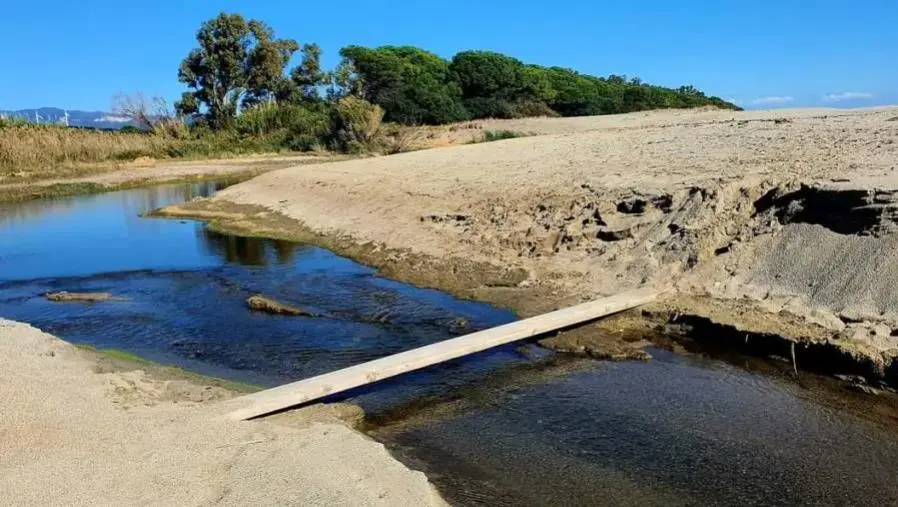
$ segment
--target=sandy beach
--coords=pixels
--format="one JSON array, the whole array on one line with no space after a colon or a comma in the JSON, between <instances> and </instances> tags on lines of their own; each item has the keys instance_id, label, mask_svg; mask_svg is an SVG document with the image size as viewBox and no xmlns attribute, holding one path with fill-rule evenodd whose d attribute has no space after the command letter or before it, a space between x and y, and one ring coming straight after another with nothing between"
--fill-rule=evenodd
<instances>
[{"instance_id":1,"label":"sandy beach","mask_svg":"<svg viewBox=\"0 0 898 507\"><path fill-rule=\"evenodd\" d=\"M438 505L444 504L422 473L413 472L394 460L383 446L344 425L327 411L300 412L283 421L238 423L220 418L215 402L234 396L227 389L176 379L160 379L140 369L129 371L104 371L93 355L27 325L0 319L0 449L0 487L5 505Z\"/></svg>"}]
</instances>

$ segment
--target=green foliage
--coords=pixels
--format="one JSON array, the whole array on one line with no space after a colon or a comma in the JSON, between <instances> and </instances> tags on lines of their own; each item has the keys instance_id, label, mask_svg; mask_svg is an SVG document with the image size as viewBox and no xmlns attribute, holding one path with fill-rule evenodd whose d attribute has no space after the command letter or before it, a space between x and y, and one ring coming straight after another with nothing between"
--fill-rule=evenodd
<instances>
[{"instance_id":1,"label":"green foliage","mask_svg":"<svg viewBox=\"0 0 898 507\"><path fill-rule=\"evenodd\" d=\"M244 110L237 120L234 128L238 134L245 137L253 137L258 140L265 139L272 144L293 151L306 151L327 145L331 132L331 121L330 112L326 105L305 104L289 104L261 104Z\"/></svg>"},{"instance_id":2,"label":"green foliage","mask_svg":"<svg viewBox=\"0 0 898 507\"><path fill-rule=\"evenodd\" d=\"M124 133L138 134L142 133L142 131L136 127L132 125L126 125L119 129L119 132Z\"/></svg>"},{"instance_id":3,"label":"green foliage","mask_svg":"<svg viewBox=\"0 0 898 507\"><path fill-rule=\"evenodd\" d=\"M450 67L461 88L464 99L481 98L515 101L524 91L524 64L516 59L492 52L482 51L467 51L456 54L453 59Z\"/></svg>"},{"instance_id":4,"label":"green foliage","mask_svg":"<svg viewBox=\"0 0 898 507\"><path fill-rule=\"evenodd\" d=\"M182 93L181 99L175 102L175 111L177 115L188 118L193 117L199 114L199 102L198 102L196 92L186 91Z\"/></svg>"},{"instance_id":5,"label":"green foliage","mask_svg":"<svg viewBox=\"0 0 898 507\"><path fill-rule=\"evenodd\" d=\"M182 121L171 122L154 133L180 142L167 144L167 154L248 151L308 150L326 146L351 151L401 151L412 141L383 133L382 121L408 125L436 125L476 118L514 118L538 116L574 116L619 113L661 108L685 108L709 105L724 108L738 109L717 97L709 97L689 84L676 90L647 84L638 79L614 74L602 79L563 68L528 65L512 57L489 51L462 51L449 61L433 53L412 46L343 47L339 65L329 73L321 67L322 48L315 44L300 45L292 39L277 39L272 29L261 21L244 19L241 15L223 13L203 23L197 34L197 45L180 64L179 79L190 88L176 105L177 114L194 119L189 130ZM512 132L487 132L485 140L507 139ZM298 65L287 73L288 63L298 51L300 55ZM386 146L394 138L395 149Z\"/></svg>"},{"instance_id":6,"label":"green foliage","mask_svg":"<svg viewBox=\"0 0 898 507\"><path fill-rule=\"evenodd\" d=\"M179 112L196 114L204 106L208 122L216 129L231 127L242 99L249 104L261 102L274 97L276 93L284 94L284 88L289 86L284 74L284 68L292 55L298 48L298 43L289 39L275 39L271 28L259 21L254 20L246 21L241 15L222 13L214 19L204 22L196 36L199 47L192 50L182 62L179 69L179 80L191 88L175 107Z\"/></svg>"},{"instance_id":7,"label":"green foliage","mask_svg":"<svg viewBox=\"0 0 898 507\"><path fill-rule=\"evenodd\" d=\"M481 142L491 142L522 137L526 137L528 135L520 132L509 130L488 130L484 132L484 136Z\"/></svg>"},{"instance_id":8,"label":"green foliage","mask_svg":"<svg viewBox=\"0 0 898 507\"><path fill-rule=\"evenodd\" d=\"M99 349L91 345L78 343L75 347L82 350L101 355L109 359L144 365L152 364L150 361L143 358L132 353L117 349L110 348L106 349Z\"/></svg>"},{"instance_id":9,"label":"green foliage","mask_svg":"<svg viewBox=\"0 0 898 507\"><path fill-rule=\"evenodd\" d=\"M362 87L362 82L351 60L343 59L334 70L329 74L328 79L330 85L327 94L329 100L335 101L344 96L354 96L361 97L363 92Z\"/></svg>"},{"instance_id":10,"label":"green foliage","mask_svg":"<svg viewBox=\"0 0 898 507\"><path fill-rule=\"evenodd\" d=\"M553 110L562 116L578 116L621 113L622 90L620 87L592 76L582 75L573 70L556 67L548 68L532 67L532 72L538 75L549 83L551 88L554 92L553 98L546 104Z\"/></svg>"},{"instance_id":11,"label":"green foliage","mask_svg":"<svg viewBox=\"0 0 898 507\"><path fill-rule=\"evenodd\" d=\"M360 97L383 108L386 120L405 124L441 124L464 120L469 116L462 104L460 87L452 78L448 62L436 55L418 48L406 46L386 46L372 49L356 46L342 48L340 54L358 78Z\"/></svg>"},{"instance_id":12,"label":"green foliage","mask_svg":"<svg viewBox=\"0 0 898 507\"><path fill-rule=\"evenodd\" d=\"M292 56L299 48L298 43L291 39L275 39L272 29L260 21L252 20L247 23L250 33L255 37L255 47L248 52L247 59L247 92L242 102L248 105L271 101L279 97L289 95L293 87L284 75L284 71Z\"/></svg>"},{"instance_id":13,"label":"green foliage","mask_svg":"<svg viewBox=\"0 0 898 507\"><path fill-rule=\"evenodd\" d=\"M529 116L556 115L545 103L556 95L547 76L536 67L525 66L521 61L498 53L483 51L467 51L456 54L453 59L450 68L462 91L464 104L473 118L515 118Z\"/></svg>"},{"instance_id":14,"label":"green foliage","mask_svg":"<svg viewBox=\"0 0 898 507\"><path fill-rule=\"evenodd\" d=\"M302 58L301 62L291 73L291 79L295 86L298 93L297 99L303 101L314 101L319 98L318 91L318 87L326 83L328 75L322 71L320 61L322 51L317 44L305 44L302 49Z\"/></svg>"},{"instance_id":15,"label":"green foliage","mask_svg":"<svg viewBox=\"0 0 898 507\"><path fill-rule=\"evenodd\" d=\"M341 148L349 152L375 151L380 138L382 122L385 114L383 109L360 98L352 96L340 98L336 103L334 109L334 128Z\"/></svg>"}]
</instances>

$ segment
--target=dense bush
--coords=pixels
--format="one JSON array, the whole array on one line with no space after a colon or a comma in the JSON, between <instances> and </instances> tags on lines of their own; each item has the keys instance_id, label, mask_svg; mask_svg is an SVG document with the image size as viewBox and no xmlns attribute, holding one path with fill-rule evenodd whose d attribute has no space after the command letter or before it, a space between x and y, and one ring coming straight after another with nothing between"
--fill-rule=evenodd
<instances>
[{"instance_id":1,"label":"dense bush","mask_svg":"<svg viewBox=\"0 0 898 507\"><path fill-rule=\"evenodd\" d=\"M266 137L287 149L297 151L306 151L327 145L331 135L331 116L327 104L270 104L266 103L246 108L238 117L235 126L236 131L243 136L250 136L260 139Z\"/></svg>"},{"instance_id":2,"label":"dense bush","mask_svg":"<svg viewBox=\"0 0 898 507\"><path fill-rule=\"evenodd\" d=\"M521 137L526 137L527 134L522 133L510 130L488 130L484 132L484 136L481 142L490 142L503 140L516 138Z\"/></svg>"},{"instance_id":3,"label":"dense bush","mask_svg":"<svg viewBox=\"0 0 898 507\"><path fill-rule=\"evenodd\" d=\"M380 137L382 122L385 113L381 107L356 97L349 96L339 99L334 105L334 127L340 147L349 152L375 151Z\"/></svg>"},{"instance_id":4,"label":"dense bush","mask_svg":"<svg viewBox=\"0 0 898 507\"><path fill-rule=\"evenodd\" d=\"M441 124L464 120L468 115L461 102L461 91L458 85L452 78L448 62L436 55L418 48L389 46L371 49L358 46L348 46L339 53L354 70L361 84L361 98L383 107L387 121L409 124Z\"/></svg>"}]
</instances>

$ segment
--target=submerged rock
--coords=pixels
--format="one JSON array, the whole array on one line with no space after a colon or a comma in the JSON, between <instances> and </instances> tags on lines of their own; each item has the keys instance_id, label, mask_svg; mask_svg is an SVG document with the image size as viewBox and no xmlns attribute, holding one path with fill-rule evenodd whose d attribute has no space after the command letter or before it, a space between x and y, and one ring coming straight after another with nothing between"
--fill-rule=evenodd
<instances>
[{"instance_id":1,"label":"submerged rock","mask_svg":"<svg viewBox=\"0 0 898 507\"><path fill-rule=\"evenodd\" d=\"M469 320L463 317L455 317L448 322L449 332L456 335L463 335L472 332L471 328L470 330Z\"/></svg>"},{"instance_id":2,"label":"submerged rock","mask_svg":"<svg viewBox=\"0 0 898 507\"><path fill-rule=\"evenodd\" d=\"M61 292L55 292L47 293L43 296L48 300L56 302L67 302L71 301L88 302L96 302L105 301L111 299L111 294L106 292L81 293L75 292L59 291Z\"/></svg>"},{"instance_id":3,"label":"submerged rock","mask_svg":"<svg viewBox=\"0 0 898 507\"><path fill-rule=\"evenodd\" d=\"M312 313L297 307L281 303L272 299L259 295L255 295L250 297L246 300L247 304L251 310L266 313L279 315L298 316L312 316Z\"/></svg>"}]
</instances>

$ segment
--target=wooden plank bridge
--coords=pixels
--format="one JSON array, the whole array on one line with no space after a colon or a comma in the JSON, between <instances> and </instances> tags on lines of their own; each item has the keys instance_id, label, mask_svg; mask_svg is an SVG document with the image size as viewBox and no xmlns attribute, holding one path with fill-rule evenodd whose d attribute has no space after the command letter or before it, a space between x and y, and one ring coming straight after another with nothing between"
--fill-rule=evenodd
<instances>
[{"instance_id":1,"label":"wooden plank bridge","mask_svg":"<svg viewBox=\"0 0 898 507\"><path fill-rule=\"evenodd\" d=\"M246 420L280 411L384 379L516 341L533 337L593 320L652 302L659 296L657 291L642 289L604 298L432 344L281 386L251 394L228 401L238 407L228 414L229 419Z\"/></svg>"}]
</instances>

